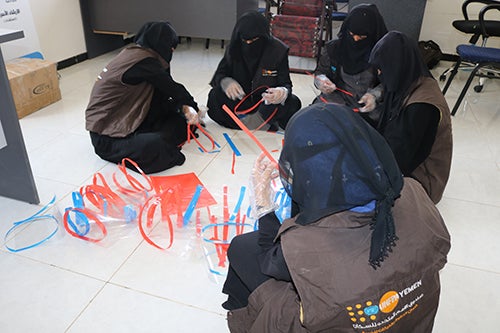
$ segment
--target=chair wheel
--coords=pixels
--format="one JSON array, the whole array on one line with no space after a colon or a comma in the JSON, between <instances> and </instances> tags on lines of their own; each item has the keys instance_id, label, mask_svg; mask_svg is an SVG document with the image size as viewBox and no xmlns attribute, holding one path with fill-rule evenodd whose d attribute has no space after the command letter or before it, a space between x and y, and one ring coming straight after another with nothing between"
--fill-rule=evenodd
<instances>
[{"instance_id":1,"label":"chair wheel","mask_svg":"<svg viewBox=\"0 0 500 333\"><path fill-rule=\"evenodd\" d=\"M477 85L475 86L474 87L474 91L478 93L482 91L483 87L483 85Z\"/></svg>"},{"instance_id":2,"label":"chair wheel","mask_svg":"<svg viewBox=\"0 0 500 333\"><path fill-rule=\"evenodd\" d=\"M445 81L446 79L446 74L441 74L439 78L440 81Z\"/></svg>"}]
</instances>

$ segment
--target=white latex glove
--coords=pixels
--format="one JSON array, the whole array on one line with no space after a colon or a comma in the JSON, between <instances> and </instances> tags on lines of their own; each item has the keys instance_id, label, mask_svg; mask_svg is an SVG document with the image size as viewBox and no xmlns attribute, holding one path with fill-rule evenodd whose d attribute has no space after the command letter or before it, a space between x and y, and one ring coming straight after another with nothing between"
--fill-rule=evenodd
<instances>
[{"instance_id":1,"label":"white latex glove","mask_svg":"<svg viewBox=\"0 0 500 333\"><path fill-rule=\"evenodd\" d=\"M358 102L358 103L362 104L363 102L364 106L358 110L361 112L370 112L374 110L377 104L376 102L376 98L373 94L367 93L365 93L360 99Z\"/></svg>"},{"instance_id":2,"label":"white latex glove","mask_svg":"<svg viewBox=\"0 0 500 333\"><path fill-rule=\"evenodd\" d=\"M250 191L252 210L254 213L252 217L259 218L277 209L277 206L274 201L275 193L271 185L272 179L277 178L279 174L276 164L272 162L262 153L255 162L251 173L250 186Z\"/></svg>"},{"instance_id":3,"label":"white latex glove","mask_svg":"<svg viewBox=\"0 0 500 333\"><path fill-rule=\"evenodd\" d=\"M314 85L324 94L329 94L333 93L336 89L336 85L325 75L321 74L314 77Z\"/></svg>"},{"instance_id":4,"label":"white latex glove","mask_svg":"<svg viewBox=\"0 0 500 333\"><path fill-rule=\"evenodd\" d=\"M208 111L208 107L204 105L200 105L198 106L199 110L198 114L199 122L200 124L204 126L205 125L205 121L206 115Z\"/></svg>"},{"instance_id":5,"label":"white latex glove","mask_svg":"<svg viewBox=\"0 0 500 333\"><path fill-rule=\"evenodd\" d=\"M187 105L183 105L182 107L182 111L186 120L189 125L195 125L199 123L199 119L198 112L192 107Z\"/></svg>"},{"instance_id":6,"label":"white latex glove","mask_svg":"<svg viewBox=\"0 0 500 333\"><path fill-rule=\"evenodd\" d=\"M288 96L288 89L284 87L277 87L275 88L268 88L262 95L263 101L264 99L265 104L280 104L284 103Z\"/></svg>"},{"instance_id":7,"label":"white latex glove","mask_svg":"<svg viewBox=\"0 0 500 333\"><path fill-rule=\"evenodd\" d=\"M227 97L231 99L232 100L241 99L245 96L245 92L241 86L237 81L230 77L224 77L220 82L222 90L223 90Z\"/></svg>"}]
</instances>

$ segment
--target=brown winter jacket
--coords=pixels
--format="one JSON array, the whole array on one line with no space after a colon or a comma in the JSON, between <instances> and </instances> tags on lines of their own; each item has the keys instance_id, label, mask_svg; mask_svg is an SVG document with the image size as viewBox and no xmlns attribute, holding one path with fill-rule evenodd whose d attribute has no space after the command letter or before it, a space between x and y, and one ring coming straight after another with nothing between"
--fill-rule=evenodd
<instances>
[{"instance_id":1,"label":"brown winter jacket","mask_svg":"<svg viewBox=\"0 0 500 333\"><path fill-rule=\"evenodd\" d=\"M113 137L125 137L135 131L144 120L149 111L154 89L153 85L147 82L143 82L136 85L127 84L122 81L123 74L137 63L146 58L156 58L166 70L169 65L160 55L153 50L135 45L124 49L106 66L100 74L92 90L89 104L86 111L86 129L92 132Z\"/></svg>"},{"instance_id":2,"label":"brown winter jacket","mask_svg":"<svg viewBox=\"0 0 500 333\"><path fill-rule=\"evenodd\" d=\"M371 237L370 223L372 215L346 211L329 216L306 226L295 224L293 219L286 220L280 230L283 253L292 277L293 283L270 279L260 286L250 295L248 307L228 312L228 322L231 332L238 333L351 332L431 332L438 305L440 291L439 272L445 264L450 247L450 236L438 211L420 184L412 178L407 178L400 197L395 203L393 212L398 239L393 250L378 269L374 270L368 263Z\"/></svg>"},{"instance_id":3,"label":"brown winter jacket","mask_svg":"<svg viewBox=\"0 0 500 333\"><path fill-rule=\"evenodd\" d=\"M431 149L429 156L412 172L411 176L419 181L426 190L434 203L438 203L441 199L450 174L452 154L452 132L450 111L446 101L440 90L436 80L430 77L426 77L421 79L417 87L410 95L404 106L407 106L414 103L426 103L436 106L440 112L440 119L434 143Z\"/></svg>"}]
</instances>

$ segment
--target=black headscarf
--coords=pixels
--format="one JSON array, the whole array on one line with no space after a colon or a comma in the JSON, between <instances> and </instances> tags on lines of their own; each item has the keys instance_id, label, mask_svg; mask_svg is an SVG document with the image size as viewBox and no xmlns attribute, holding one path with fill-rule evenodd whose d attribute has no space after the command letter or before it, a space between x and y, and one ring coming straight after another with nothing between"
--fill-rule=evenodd
<instances>
[{"instance_id":1,"label":"black headscarf","mask_svg":"<svg viewBox=\"0 0 500 333\"><path fill-rule=\"evenodd\" d=\"M172 60L172 48L176 48L178 44L178 37L174 29L169 22L148 22L143 25L134 38L134 42L146 48L149 48L155 51L168 63Z\"/></svg>"},{"instance_id":2,"label":"black headscarf","mask_svg":"<svg viewBox=\"0 0 500 333\"><path fill-rule=\"evenodd\" d=\"M371 64L381 71L379 79L383 86L384 95L381 107L382 111L379 124L379 129L383 130L388 121L397 117L401 111L403 104L415 86L419 78L432 76L422 58L417 42L409 38L403 33L396 31L391 31L384 36L374 47L371 53L369 61Z\"/></svg>"},{"instance_id":3,"label":"black headscarf","mask_svg":"<svg viewBox=\"0 0 500 333\"><path fill-rule=\"evenodd\" d=\"M361 72L369 67L368 61L371 50L378 40L388 32L383 18L374 4L361 4L352 8L343 23L338 34L340 42L339 64L343 67L344 71L349 74L356 74ZM355 41L350 34L350 32L356 35L364 35L368 37L363 40Z\"/></svg>"},{"instance_id":4,"label":"black headscarf","mask_svg":"<svg viewBox=\"0 0 500 333\"><path fill-rule=\"evenodd\" d=\"M375 200L376 208L372 224L372 233L369 263L375 268L385 258L397 239L392 213L392 207L402 188L403 182L402 175L391 150L382 136L366 122L349 108L335 104L314 104L301 110L290 119L285 132L284 144L279 162L280 176L287 192L300 208L296 223L306 225L332 214L365 205Z\"/></svg>"},{"instance_id":5,"label":"black headscarf","mask_svg":"<svg viewBox=\"0 0 500 333\"><path fill-rule=\"evenodd\" d=\"M243 61L246 65L250 73L256 72L255 71L266 44L271 39L269 20L260 13L256 11L248 11L241 16L237 21L233 30L228 52L231 61ZM259 39L250 44L243 42L243 40L250 40L259 36Z\"/></svg>"}]
</instances>

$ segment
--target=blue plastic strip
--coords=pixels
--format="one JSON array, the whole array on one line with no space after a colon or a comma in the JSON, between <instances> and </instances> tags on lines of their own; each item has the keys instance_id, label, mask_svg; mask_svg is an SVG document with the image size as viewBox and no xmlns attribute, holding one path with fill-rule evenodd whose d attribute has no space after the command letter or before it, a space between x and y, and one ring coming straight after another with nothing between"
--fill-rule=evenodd
<instances>
[{"instance_id":1,"label":"blue plastic strip","mask_svg":"<svg viewBox=\"0 0 500 333\"><path fill-rule=\"evenodd\" d=\"M68 225L74 232L80 236L85 236L90 230L90 224L86 215L78 211L75 211L75 221L72 220L70 215L67 216ZM70 210L70 212L74 208L85 209L83 201L83 198L79 192L75 191L72 193L73 207L66 208L65 211ZM79 231L83 228L83 231Z\"/></svg>"},{"instance_id":2,"label":"blue plastic strip","mask_svg":"<svg viewBox=\"0 0 500 333\"><path fill-rule=\"evenodd\" d=\"M278 204L278 208L276 209L275 214L282 223L284 219L285 219L289 218L291 214L291 199L283 188L280 189L280 190L276 192L275 202L279 202Z\"/></svg>"},{"instance_id":3,"label":"blue plastic strip","mask_svg":"<svg viewBox=\"0 0 500 333\"><path fill-rule=\"evenodd\" d=\"M201 194L202 189L203 191L203 186L199 185L197 185L195 192L187 208L183 218L183 226L187 226L195 208Z\"/></svg>"},{"instance_id":4,"label":"blue plastic strip","mask_svg":"<svg viewBox=\"0 0 500 333\"><path fill-rule=\"evenodd\" d=\"M238 201L228 222L234 222L235 218L236 218L237 214L240 210L241 205L244 198L246 187L244 186L243 185L240 189L240 194L238 200Z\"/></svg>"},{"instance_id":5,"label":"blue plastic strip","mask_svg":"<svg viewBox=\"0 0 500 333\"><path fill-rule=\"evenodd\" d=\"M215 227L232 226L240 226L253 227L252 225L245 223L241 223L230 222L226 223L209 224L203 227L201 231L202 235L207 229ZM231 240L219 240L209 239L203 236L202 239L207 242L209 243L216 244L230 244Z\"/></svg>"},{"instance_id":6,"label":"blue plastic strip","mask_svg":"<svg viewBox=\"0 0 500 333\"><path fill-rule=\"evenodd\" d=\"M14 222L12 227L8 230L4 237L4 241L6 249L12 252L18 252L33 248L45 242L54 236L57 232L59 228L59 223L55 216L51 214L41 214L43 213L53 206L56 200L56 196L54 196L50 202L37 212L33 215L25 219L20 221ZM20 248L15 249L7 245L7 239L10 234L18 227L26 223L34 222L35 221L43 219L50 219L54 221L56 225L55 229L46 237L39 241L30 245Z\"/></svg>"},{"instance_id":7,"label":"blue plastic strip","mask_svg":"<svg viewBox=\"0 0 500 333\"><path fill-rule=\"evenodd\" d=\"M226 140L231 148L235 154L237 156L241 156L241 154L234 144L233 142L227 133L223 133L223 135Z\"/></svg>"}]
</instances>

